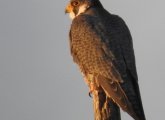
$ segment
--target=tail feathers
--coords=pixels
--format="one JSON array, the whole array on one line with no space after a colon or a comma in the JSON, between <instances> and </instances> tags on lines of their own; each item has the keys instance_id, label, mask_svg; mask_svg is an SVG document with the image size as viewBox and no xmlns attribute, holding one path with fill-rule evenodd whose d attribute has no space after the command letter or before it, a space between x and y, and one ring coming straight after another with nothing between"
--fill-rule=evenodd
<instances>
[{"instance_id":1,"label":"tail feathers","mask_svg":"<svg viewBox=\"0 0 165 120\"><path fill-rule=\"evenodd\" d=\"M140 119L141 120L146 120L144 112L142 103L139 89L138 84L139 83L134 83L134 85L131 84L133 83L126 82L128 83L121 84L122 89L126 92L124 93L127 93L127 97L131 103L133 108L136 113L136 114Z\"/></svg>"},{"instance_id":2,"label":"tail feathers","mask_svg":"<svg viewBox=\"0 0 165 120\"><path fill-rule=\"evenodd\" d=\"M132 106L124 92L121 87L120 84L115 81L114 81L110 79L105 78L101 76L99 76L97 80L97 81L99 85L100 86L101 86L106 94L109 98L113 99L113 101L125 111L136 120L143 120L138 117L137 116Z\"/></svg>"}]
</instances>

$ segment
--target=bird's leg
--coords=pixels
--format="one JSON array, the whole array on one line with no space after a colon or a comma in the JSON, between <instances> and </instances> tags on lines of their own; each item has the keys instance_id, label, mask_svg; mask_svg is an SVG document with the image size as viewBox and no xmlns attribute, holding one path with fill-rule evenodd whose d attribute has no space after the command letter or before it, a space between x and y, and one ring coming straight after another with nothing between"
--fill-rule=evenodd
<instances>
[{"instance_id":1,"label":"bird's leg","mask_svg":"<svg viewBox=\"0 0 165 120\"><path fill-rule=\"evenodd\" d=\"M89 88L89 95L91 98L93 93L96 89L96 88L94 84L95 83L90 83Z\"/></svg>"},{"instance_id":2,"label":"bird's leg","mask_svg":"<svg viewBox=\"0 0 165 120\"><path fill-rule=\"evenodd\" d=\"M86 84L87 84L89 88L89 92L88 93L91 98L92 89L91 91L91 84L89 80L85 77L84 76L84 80Z\"/></svg>"},{"instance_id":3,"label":"bird's leg","mask_svg":"<svg viewBox=\"0 0 165 120\"><path fill-rule=\"evenodd\" d=\"M88 76L86 77L84 77L85 83L88 85L89 89L89 96L92 97L92 93L96 90L97 90L97 85L95 84L95 80L93 75L92 74L88 74Z\"/></svg>"}]
</instances>

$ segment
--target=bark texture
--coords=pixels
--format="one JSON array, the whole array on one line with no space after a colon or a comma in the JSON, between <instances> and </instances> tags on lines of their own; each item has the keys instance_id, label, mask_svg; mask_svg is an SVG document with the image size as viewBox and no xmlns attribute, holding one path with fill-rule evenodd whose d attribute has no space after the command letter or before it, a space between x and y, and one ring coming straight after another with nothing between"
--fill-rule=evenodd
<instances>
[{"instance_id":1,"label":"bark texture","mask_svg":"<svg viewBox=\"0 0 165 120\"><path fill-rule=\"evenodd\" d=\"M106 96L102 89L98 90L95 90L93 93L93 99L94 115L94 120L121 120L120 111L119 107L114 103L112 99L110 99L107 97Z\"/></svg>"}]
</instances>

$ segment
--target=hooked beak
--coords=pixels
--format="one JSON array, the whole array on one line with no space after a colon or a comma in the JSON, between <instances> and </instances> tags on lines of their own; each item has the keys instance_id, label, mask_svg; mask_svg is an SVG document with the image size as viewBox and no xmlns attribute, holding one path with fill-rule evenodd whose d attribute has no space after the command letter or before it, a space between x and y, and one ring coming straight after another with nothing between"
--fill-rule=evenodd
<instances>
[{"instance_id":1,"label":"hooked beak","mask_svg":"<svg viewBox=\"0 0 165 120\"><path fill-rule=\"evenodd\" d=\"M70 3L66 6L65 10L65 14L72 12L72 8L73 9Z\"/></svg>"}]
</instances>

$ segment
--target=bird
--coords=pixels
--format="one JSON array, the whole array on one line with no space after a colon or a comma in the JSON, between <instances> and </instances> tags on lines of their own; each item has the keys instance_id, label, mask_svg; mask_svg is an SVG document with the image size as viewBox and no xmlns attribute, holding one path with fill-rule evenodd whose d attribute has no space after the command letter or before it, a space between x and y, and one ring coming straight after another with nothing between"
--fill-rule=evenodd
<instances>
[{"instance_id":1,"label":"bird","mask_svg":"<svg viewBox=\"0 0 165 120\"><path fill-rule=\"evenodd\" d=\"M83 76L85 81L89 87L90 94L95 90L100 87L102 88L106 96L112 99L116 105L120 107L123 111L127 112L130 116L136 120L146 120L143 107L139 88L135 57L132 37L130 31L125 22L120 16L110 13L105 9L99 0L70 0L65 9L65 13L68 13L72 21L69 36L70 49L73 60L78 66Z\"/></svg>"}]
</instances>

